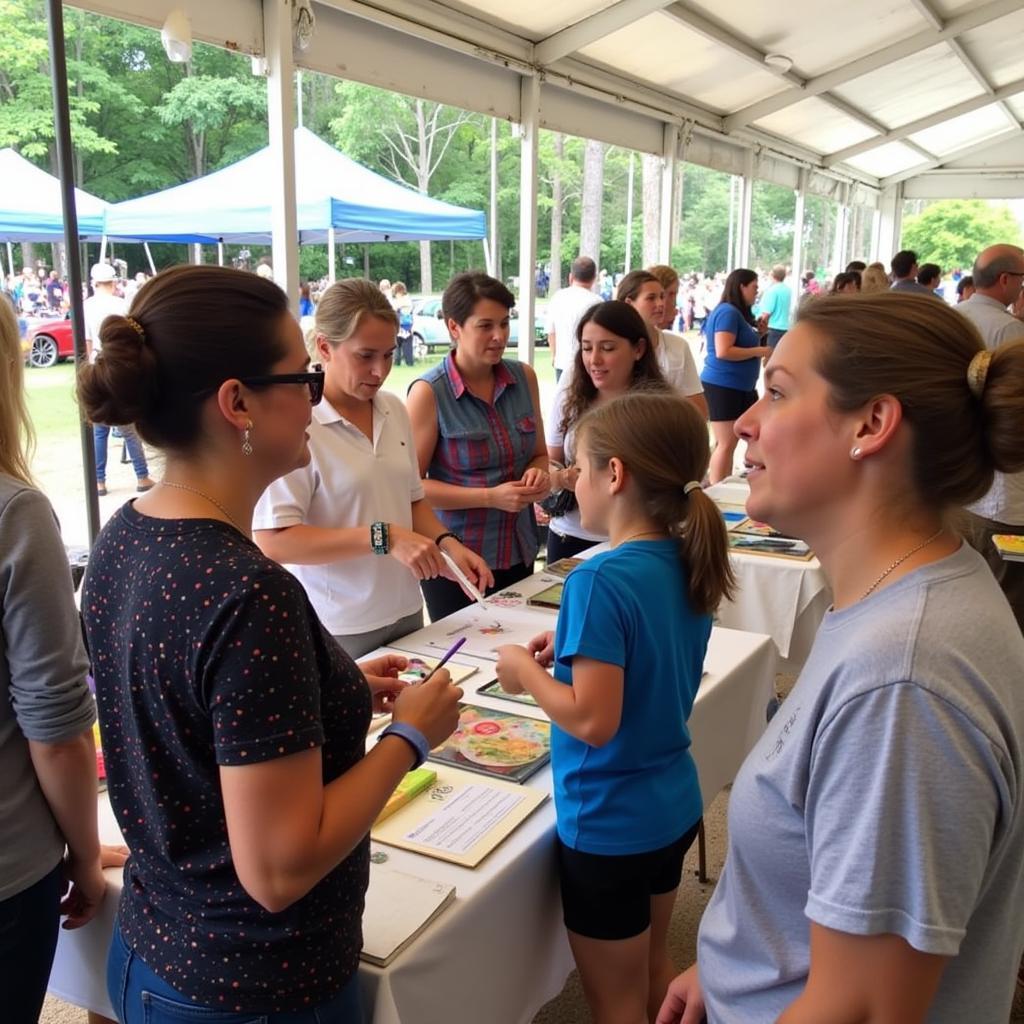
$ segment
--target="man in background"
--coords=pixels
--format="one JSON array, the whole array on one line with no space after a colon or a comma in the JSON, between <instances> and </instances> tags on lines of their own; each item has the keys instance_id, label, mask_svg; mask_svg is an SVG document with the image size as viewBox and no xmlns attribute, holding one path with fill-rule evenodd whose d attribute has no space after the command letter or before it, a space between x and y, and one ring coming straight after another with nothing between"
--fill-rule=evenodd
<instances>
[{"instance_id":1,"label":"man in background","mask_svg":"<svg viewBox=\"0 0 1024 1024\"><path fill-rule=\"evenodd\" d=\"M552 297L547 309L547 337L557 382L564 371L572 365L578 343L576 335L578 325L587 309L601 301L601 296L592 289L598 272L594 261L591 257L579 256L571 266L568 286L557 291Z\"/></svg>"},{"instance_id":2,"label":"man in background","mask_svg":"<svg viewBox=\"0 0 1024 1024\"><path fill-rule=\"evenodd\" d=\"M768 313L768 330L767 337L768 343L773 349L790 327L790 313L792 305L792 290L785 284L786 268L777 264L771 271L772 283L758 304L756 312L760 314Z\"/></svg>"},{"instance_id":3,"label":"man in background","mask_svg":"<svg viewBox=\"0 0 1024 1024\"><path fill-rule=\"evenodd\" d=\"M922 294L933 294L931 290L919 284L916 278L919 269L916 252L909 250L902 250L894 255L891 262L891 273L892 281L891 290L916 292Z\"/></svg>"}]
</instances>

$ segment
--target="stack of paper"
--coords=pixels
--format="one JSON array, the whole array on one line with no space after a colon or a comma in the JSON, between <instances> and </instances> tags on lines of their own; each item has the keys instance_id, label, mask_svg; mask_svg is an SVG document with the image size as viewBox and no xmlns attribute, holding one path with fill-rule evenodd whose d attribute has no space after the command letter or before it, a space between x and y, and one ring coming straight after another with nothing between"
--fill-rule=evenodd
<instances>
[{"instance_id":1,"label":"stack of paper","mask_svg":"<svg viewBox=\"0 0 1024 1024\"><path fill-rule=\"evenodd\" d=\"M363 937L362 959L377 966L387 966L455 899L455 887L374 865L371 869L362 925Z\"/></svg>"}]
</instances>

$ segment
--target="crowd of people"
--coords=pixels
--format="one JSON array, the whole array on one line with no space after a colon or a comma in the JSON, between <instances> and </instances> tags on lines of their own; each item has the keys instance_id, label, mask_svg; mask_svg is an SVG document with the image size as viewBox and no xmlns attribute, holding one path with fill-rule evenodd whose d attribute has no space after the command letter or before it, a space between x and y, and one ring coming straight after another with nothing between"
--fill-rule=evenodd
<instances>
[{"instance_id":1,"label":"crowd of people","mask_svg":"<svg viewBox=\"0 0 1024 1024\"><path fill-rule=\"evenodd\" d=\"M979 254L960 305L935 300L933 270L897 253L884 289L869 289L872 266L850 266L821 294L793 295L786 270L737 269L709 287L662 265L624 275L606 299L594 261L581 256L549 308L549 338L559 382L545 409L533 367L506 356L514 294L480 271L453 276L440 302L452 349L411 384L405 401L382 388L401 349L406 289L344 279L322 290L306 335L267 275L207 265L167 269L117 304L110 269L93 267L88 362L79 369L78 402L98 432L117 426L165 455L164 475L112 514L90 555L78 618L54 514L33 483L21 363L12 311L0 302L0 760L5 775L0 860L0 976L13 1021L34 1021L43 997L60 913L76 928L97 912L104 865L125 856L97 843L92 725L98 710L111 805L130 852L108 965L107 990L120 1020L355 1024L363 1019L357 974L371 825L401 779L456 728L461 691L442 668L418 686L400 682L404 656L366 657L379 646L471 602L460 575L486 595L531 575L540 545L535 505L550 513L549 560L609 542L567 576L555 632L500 650L496 674L508 693L528 692L550 718L559 875L565 925L592 1017L599 1024L1006 1020L1024 942L1024 565L995 557L993 533L1024 534L1024 250L998 244ZM834 600L796 685L745 762L731 790L727 862L699 928L697 962L679 977L667 951L670 917L703 810L688 726L717 606L735 592L725 524L704 486L732 474L742 440L751 516L811 545L830 581ZM704 368L672 326L703 322ZM365 744L372 711L392 714L371 750Z\"/></svg>"}]
</instances>

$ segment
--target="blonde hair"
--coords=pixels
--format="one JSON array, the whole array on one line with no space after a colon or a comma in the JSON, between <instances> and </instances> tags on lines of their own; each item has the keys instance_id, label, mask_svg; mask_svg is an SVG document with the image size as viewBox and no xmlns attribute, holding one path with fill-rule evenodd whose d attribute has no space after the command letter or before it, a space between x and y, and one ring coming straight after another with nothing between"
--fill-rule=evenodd
<instances>
[{"instance_id":1,"label":"blonde hair","mask_svg":"<svg viewBox=\"0 0 1024 1024\"><path fill-rule=\"evenodd\" d=\"M654 276L659 282L664 289L669 289L677 285L680 279L678 272L670 266L666 265L655 265L647 268L647 272Z\"/></svg>"},{"instance_id":2,"label":"blonde hair","mask_svg":"<svg viewBox=\"0 0 1024 1024\"><path fill-rule=\"evenodd\" d=\"M25 399L24 382L24 357L22 352L17 319L12 308L4 297L0 296L0 396L0 472L29 485L34 485L30 467L31 456L35 446L35 434Z\"/></svg>"},{"instance_id":3,"label":"blonde hair","mask_svg":"<svg viewBox=\"0 0 1024 1024\"><path fill-rule=\"evenodd\" d=\"M861 275L861 293L874 293L885 292L890 289L890 282L883 265L877 261L867 266Z\"/></svg>"},{"instance_id":4,"label":"blonde hair","mask_svg":"<svg viewBox=\"0 0 1024 1024\"><path fill-rule=\"evenodd\" d=\"M315 332L324 336L333 347L347 340L355 333L363 316L373 316L390 323L397 333L399 324L396 312L378 286L363 278L350 278L336 282L323 293L315 312Z\"/></svg>"},{"instance_id":5,"label":"blonde hair","mask_svg":"<svg viewBox=\"0 0 1024 1024\"><path fill-rule=\"evenodd\" d=\"M911 431L910 477L918 499L935 509L966 505L984 495L992 485L994 471L1017 472L1024 468L1024 342L1004 344L994 350L980 397L972 395L967 369L984 345L974 326L961 314L929 295L890 291L882 294L856 294L822 297L800 309L797 320L814 328L821 337L815 355L816 369L829 382L829 403L840 412L853 412L880 395L890 395L898 400Z\"/></svg>"},{"instance_id":6,"label":"blonde hair","mask_svg":"<svg viewBox=\"0 0 1024 1024\"><path fill-rule=\"evenodd\" d=\"M686 574L690 604L698 614L712 614L722 600L732 595L735 585L724 521L715 503L698 487L686 493L686 484L702 480L708 468L710 456L706 424L693 405L675 393L633 393L593 407L578 421L577 438L584 441L591 466L604 469L612 457L618 457L632 476L646 514L678 541L680 556Z\"/></svg>"}]
</instances>

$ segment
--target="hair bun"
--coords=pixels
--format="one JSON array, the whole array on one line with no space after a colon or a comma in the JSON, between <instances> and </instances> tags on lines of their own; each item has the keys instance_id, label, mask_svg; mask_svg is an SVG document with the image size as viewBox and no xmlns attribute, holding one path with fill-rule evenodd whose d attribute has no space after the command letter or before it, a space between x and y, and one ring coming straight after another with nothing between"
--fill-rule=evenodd
<instances>
[{"instance_id":1,"label":"hair bun","mask_svg":"<svg viewBox=\"0 0 1024 1024\"><path fill-rule=\"evenodd\" d=\"M122 425L134 423L153 407L157 397L158 364L155 352L145 341L144 329L130 317L114 314L104 319L99 330L100 348L95 362L80 370L78 386L79 401L91 422L107 425Z\"/></svg>"},{"instance_id":2,"label":"hair bun","mask_svg":"<svg viewBox=\"0 0 1024 1024\"><path fill-rule=\"evenodd\" d=\"M1024 472L1024 446L1020 443L1024 433L1024 338L1004 344L991 351L983 386L979 399L982 407L983 425L985 444L995 469L1005 473Z\"/></svg>"}]
</instances>

